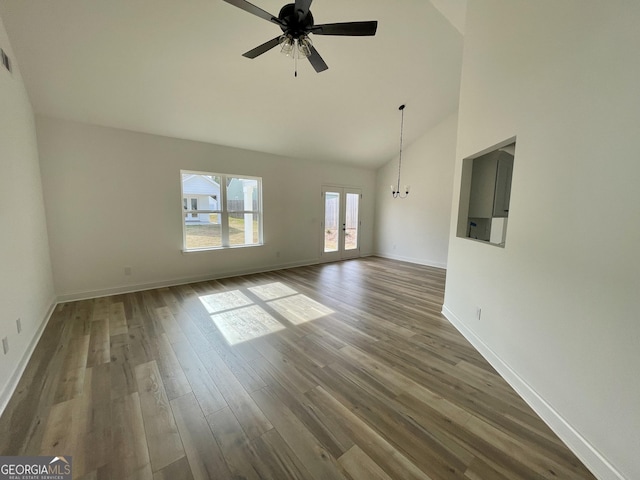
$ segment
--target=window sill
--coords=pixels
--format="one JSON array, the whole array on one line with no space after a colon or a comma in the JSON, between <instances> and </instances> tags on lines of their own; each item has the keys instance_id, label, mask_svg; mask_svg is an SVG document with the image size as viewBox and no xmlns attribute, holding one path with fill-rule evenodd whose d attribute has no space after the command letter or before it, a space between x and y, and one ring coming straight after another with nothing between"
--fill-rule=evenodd
<instances>
[{"instance_id":1,"label":"window sill","mask_svg":"<svg viewBox=\"0 0 640 480\"><path fill-rule=\"evenodd\" d=\"M212 247L192 249L182 249L181 251L183 255L186 254L198 253L205 252L220 251L238 249L251 248L260 247L264 246L264 243L260 243L256 244L246 245L241 245L221 247Z\"/></svg>"}]
</instances>

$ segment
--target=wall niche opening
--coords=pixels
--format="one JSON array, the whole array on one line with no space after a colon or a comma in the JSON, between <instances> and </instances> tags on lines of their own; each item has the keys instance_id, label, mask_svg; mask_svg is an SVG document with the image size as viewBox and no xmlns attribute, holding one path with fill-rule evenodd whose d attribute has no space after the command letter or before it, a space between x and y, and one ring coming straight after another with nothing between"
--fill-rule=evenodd
<instances>
[{"instance_id":1,"label":"wall niche opening","mask_svg":"<svg viewBox=\"0 0 640 480\"><path fill-rule=\"evenodd\" d=\"M457 237L471 239L502 247L505 246L511 191L511 187L516 145L515 138L508 140L463 160L462 179L458 217Z\"/></svg>"}]
</instances>

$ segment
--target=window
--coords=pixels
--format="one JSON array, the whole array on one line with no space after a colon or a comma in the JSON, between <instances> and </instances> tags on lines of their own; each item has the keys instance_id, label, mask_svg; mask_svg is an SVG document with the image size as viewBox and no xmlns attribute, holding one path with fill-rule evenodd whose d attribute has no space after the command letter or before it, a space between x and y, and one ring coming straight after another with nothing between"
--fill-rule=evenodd
<instances>
[{"instance_id":1,"label":"window","mask_svg":"<svg viewBox=\"0 0 640 480\"><path fill-rule=\"evenodd\" d=\"M200 172L181 171L181 182L183 218L183 249L187 251L258 245L262 244L262 221L261 178L235 175Z\"/></svg>"}]
</instances>

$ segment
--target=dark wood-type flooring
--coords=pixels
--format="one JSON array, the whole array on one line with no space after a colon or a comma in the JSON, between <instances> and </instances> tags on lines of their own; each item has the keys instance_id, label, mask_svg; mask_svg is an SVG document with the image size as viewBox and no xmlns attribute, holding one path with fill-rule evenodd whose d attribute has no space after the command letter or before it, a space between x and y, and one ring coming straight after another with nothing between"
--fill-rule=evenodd
<instances>
[{"instance_id":1,"label":"dark wood-type flooring","mask_svg":"<svg viewBox=\"0 0 640 480\"><path fill-rule=\"evenodd\" d=\"M158 480L205 479L442 479L491 480L595 478L441 314L445 271L372 257L361 259L158 289L58 305L0 422L0 455L72 455L74 478L105 480L151 479ZM267 328L280 330L246 341ZM222 333L225 329L231 341L246 340L231 346Z\"/></svg>"}]
</instances>

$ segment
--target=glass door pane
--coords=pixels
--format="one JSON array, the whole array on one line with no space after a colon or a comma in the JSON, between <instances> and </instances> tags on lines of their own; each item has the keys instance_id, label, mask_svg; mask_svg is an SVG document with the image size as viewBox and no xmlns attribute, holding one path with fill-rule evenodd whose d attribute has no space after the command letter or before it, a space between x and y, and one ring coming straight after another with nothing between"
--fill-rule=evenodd
<instances>
[{"instance_id":1,"label":"glass door pane","mask_svg":"<svg viewBox=\"0 0 640 480\"><path fill-rule=\"evenodd\" d=\"M340 193L326 191L324 197L325 204L324 235L324 251L325 253L338 251L339 239L339 224L340 220L339 216L340 210Z\"/></svg>"},{"instance_id":2,"label":"glass door pane","mask_svg":"<svg viewBox=\"0 0 640 480\"><path fill-rule=\"evenodd\" d=\"M346 193L345 218L345 225L344 250L353 250L358 248L359 201L360 195L355 193Z\"/></svg>"}]
</instances>

